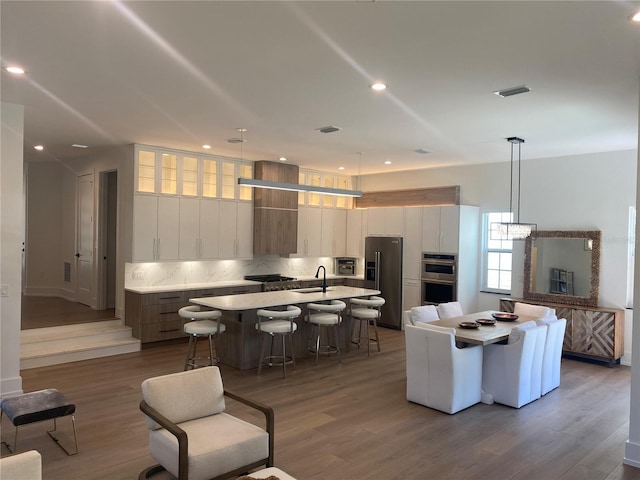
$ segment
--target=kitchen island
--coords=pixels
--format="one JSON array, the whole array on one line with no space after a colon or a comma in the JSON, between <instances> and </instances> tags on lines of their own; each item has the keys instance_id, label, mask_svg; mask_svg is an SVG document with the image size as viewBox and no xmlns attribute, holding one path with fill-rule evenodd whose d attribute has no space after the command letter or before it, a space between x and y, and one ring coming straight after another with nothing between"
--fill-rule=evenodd
<instances>
[{"instance_id":1,"label":"kitchen island","mask_svg":"<svg viewBox=\"0 0 640 480\"><path fill-rule=\"evenodd\" d=\"M251 293L210 297L190 298L189 301L195 304L223 311L222 322L226 327L226 331L218 337L216 348L218 355L223 363L242 370L246 370L257 367L260 353L261 335L255 328L257 321L256 310L263 308L283 307L289 305L298 305L302 310L302 315L295 320L298 325L298 330L293 336L294 353L297 359L308 356L308 343L310 328L303 320L306 313L305 304L309 303L336 300L345 300L358 297L366 297L379 294L380 290L341 286L329 286L325 292L319 287L291 290ZM351 331L351 322L347 319L345 310L343 314L343 334L344 346L348 341Z\"/></svg>"}]
</instances>

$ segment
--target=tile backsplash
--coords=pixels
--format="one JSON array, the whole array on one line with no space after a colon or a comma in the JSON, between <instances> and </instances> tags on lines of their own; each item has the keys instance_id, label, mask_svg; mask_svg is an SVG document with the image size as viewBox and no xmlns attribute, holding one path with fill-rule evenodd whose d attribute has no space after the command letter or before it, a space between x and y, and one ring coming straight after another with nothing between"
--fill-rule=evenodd
<instances>
[{"instance_id":1,"label":"tile backsplash","mask_svg":"<svg viewBox=\"0 0 640 480\"><path fill-rule=\"evenodd\" d=\"M261 256L248 260L223 260L143 263L125 263L125 288L177 285L242 280L245 275L278 274L294 277L313 277L319 265L325 265L328 274L334 274L334 259L329 257L313 258L285 258L278 256Z\"/></svg>"}]
</instances>

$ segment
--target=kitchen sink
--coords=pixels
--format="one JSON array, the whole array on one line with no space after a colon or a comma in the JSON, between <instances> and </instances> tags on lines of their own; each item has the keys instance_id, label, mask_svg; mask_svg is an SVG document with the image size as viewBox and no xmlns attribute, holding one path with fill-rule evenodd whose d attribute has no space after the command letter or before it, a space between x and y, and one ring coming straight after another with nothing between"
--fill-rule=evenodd
<instances>
[{"instance_id":1,"label":"kitchen sink","mask_svg":"<svg viewBox=\"0 0 640 480\"><path fill-rule=\"evenodd\" d=\"M291 290L292 292L299 293L307 294L308 293L315 293L322 292L322 287L311 287L313 288L308 288ZM326 291L331 291L335 289L332 287L327 287Z\"/></svg>"}]
</instances>

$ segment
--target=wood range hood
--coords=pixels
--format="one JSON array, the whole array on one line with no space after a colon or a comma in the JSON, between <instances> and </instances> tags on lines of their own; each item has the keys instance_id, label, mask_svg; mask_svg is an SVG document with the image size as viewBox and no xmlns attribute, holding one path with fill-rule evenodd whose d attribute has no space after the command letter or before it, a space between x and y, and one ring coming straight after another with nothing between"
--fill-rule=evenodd
<instances>
[{"instance_id":1,"label":"wood range hood","mask_svg":"<svg viewBox=\"0 0 640 480\"><path fill-rule=\"evenodd\" d=\"M298 192L261 188L254 188L254 215L253 248L254 255L270 255L291 254L297 252L298 212ZM294 184L299 184L299 167L270 161L255 161L254 166L254 179Z\"/></svg>"}]
</instances>

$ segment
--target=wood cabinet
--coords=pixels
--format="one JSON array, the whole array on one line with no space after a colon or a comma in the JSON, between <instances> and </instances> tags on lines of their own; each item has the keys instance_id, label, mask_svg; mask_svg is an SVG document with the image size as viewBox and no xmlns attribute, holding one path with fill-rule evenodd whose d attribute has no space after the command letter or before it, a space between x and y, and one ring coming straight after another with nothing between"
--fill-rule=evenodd
<instances>
[{"instance_id":1,"label":"wood cabinet","mask_svg":"<svg viewBox=\"0 0 640 480\"><path fill-rule=\"evenodd\" d=\"M563 354L602 361L611 365L618 362L623 355L624 341L624 310L611 308L571 306L560 304L535 302L521 299L503 298L500 302L500 310L513 313L515 302L527 303L547 306L555 309L557 318L566 318L567 323L563 345Z\"/></svg>"},{"instance_id":2,"label":"wood cabinet","mask_svg":"<svg viewBox=\"0 0 640 480\"><path fill-rule=\"evenodd\" d=\"M247 293L261 292L261 285L250 286L242 285L241 286L219 287L207 289L189 290L179 290L167 292L142 294L125 290L125 324L132 328L132 335L143 343L148 343L185 337L183 327L185 320L177 314L179 309L190 304L189 298Z\"/></svg>"},{"instance_id":3,"label":"wood cabinet","mask_svg":"<svg viewBox=\"0 0 640 480\"><path fill-rule=\"evenodd\" d=\"M133 250L132 255L135 262L176 260L179 258L179 218L180 206L178 197L169 196L138 194L134 196Z\"/></svg>"}]
</instances>

